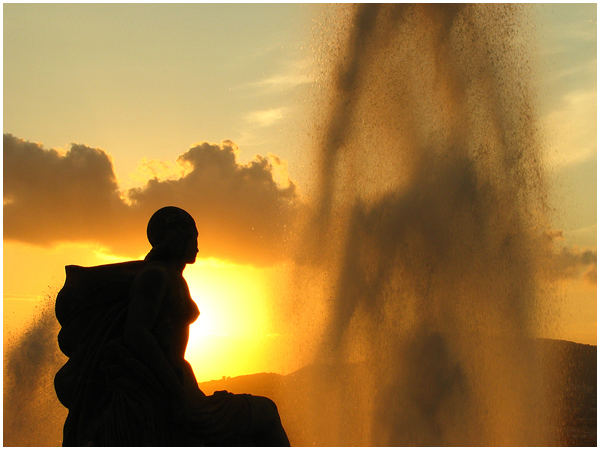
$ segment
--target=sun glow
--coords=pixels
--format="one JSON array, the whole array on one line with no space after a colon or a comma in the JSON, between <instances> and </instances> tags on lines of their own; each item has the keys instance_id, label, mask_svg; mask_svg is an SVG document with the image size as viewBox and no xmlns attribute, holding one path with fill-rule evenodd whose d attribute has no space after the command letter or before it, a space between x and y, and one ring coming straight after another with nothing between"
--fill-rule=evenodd
<instances>
[{"instance_id":1,"label":"sun glow","mask_svg":"<svg viewBox=\"0 0 600 450\"><path fill-rule=\"evenodd\" d=\"M269 295L266 278L260 269L250 266L238 265L215 259L203 259L186 268L184 274L192 296L200 311L200 316L190 328L190 335L186 356L194 368L198 382L225 376L233 376L260 371L259 361L263 352L262 342L272 334L269 306Z\"/></svg>"}]
</instances>

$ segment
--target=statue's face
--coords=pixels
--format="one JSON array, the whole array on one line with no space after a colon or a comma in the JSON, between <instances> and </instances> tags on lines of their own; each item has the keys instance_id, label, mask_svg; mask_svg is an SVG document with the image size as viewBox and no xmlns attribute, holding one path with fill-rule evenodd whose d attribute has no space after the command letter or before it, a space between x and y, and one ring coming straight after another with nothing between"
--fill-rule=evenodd
<instances>
[{"instance_id":1,"label":"statue's face","mask_svg":"<svg viewBox=\"0 0 600 450\"><path fill-rule=\"evenodd\" d=\"M186 264L190 264L195 262L198 251L198 245L197 241L198 233L194 228L193 232L186 236L184 243L184 253L183 257Z\"/></svg>"}]
</instances>

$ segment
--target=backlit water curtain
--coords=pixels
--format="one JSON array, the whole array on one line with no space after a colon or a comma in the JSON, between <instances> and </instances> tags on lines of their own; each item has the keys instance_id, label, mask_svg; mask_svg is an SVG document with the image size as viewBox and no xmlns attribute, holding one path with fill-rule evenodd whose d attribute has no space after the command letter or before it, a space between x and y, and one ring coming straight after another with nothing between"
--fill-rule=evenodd
<instances>
[{"instance_id":1,"label":"backlit water curtain","mask_svg":"<svg viewBox=\"0 0 600 450\"><path fill-rule=\"evenodd\" d=\"M532 336L542 314L545 250L540 238L546 228L545 188L532 99L532 78L528 64L527 19L522 7L489 5L362 5L353 9L331 82L326 116L318 144L320 163L318 201L301 246L307 263L297 276L311 279L328 274L318 301L325 305L329 320L314 361L323 365L324 374L315 378L304 402L306 424L320 444L357 445L529 444L551 442L558 411L545 404L551 384L547 376L553 363L534 353Z\"/></svg>"}]
</instances>

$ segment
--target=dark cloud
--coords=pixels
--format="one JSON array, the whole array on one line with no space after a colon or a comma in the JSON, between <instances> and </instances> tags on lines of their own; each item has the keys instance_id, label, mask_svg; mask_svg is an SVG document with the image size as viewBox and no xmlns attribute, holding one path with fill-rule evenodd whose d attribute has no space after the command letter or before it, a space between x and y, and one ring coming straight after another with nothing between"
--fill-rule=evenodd
<instances>
[{"instance_id":1,"label":"dark cloud","mask_svg":"<svg viewBox=\"0 0 600 450\"><path fill-rule=\"evenodd\" d=\"M557 278L578 278L582 276L591 283L596 284L597 256L597 252L593 250L581 250L574 248L563 247L559 252L554 254L553 261L553 272Z\"/></svg>"},{"instance_id":2,"label":"dark cloud","mask_svg":"<svg viewBox=\"0 0 600 450\"><path fill-rule=\"evenodd\" d=\"M119 254L136 255L147 250L145 231L147 220L156 209L166 205L176 205L188 210L198 223L200 256L214 256L243 262L268 263L280 258L298 206L295 184L283 189L274 182L271 162L260 156L245 166L236 161L234 143L227 141L220 145L204 143L194 147L178 158L193 170L177 180L151 180L143 187L130 190L127 194L129 202L124 201L118 187L110 158L104 151L74 144L65 155L5 133L4 140L4 237L45 246L62 241L97 241Z\"/></svg>"},{"instance_id":3,"label":"dark cloud","mask_svg":"<svg viewBox=\"0 0 600 450\"><path fill-rule=\"evenodd\" d=\"M246 166L236 163L234 143L227 141L220 146L204 143L194 147L179 157L180 161L190 164L193 170L181 179L161 181L154 179L149 181L145 187L130 190L128 195L133 203L132 208L140 217L148 217L153 211L166 204L175 204L187 210L195 217L199 232L199 247L206 255L218 255L234 259L241 258L248 260L269 260L277 258L285 243L298 204L295 186L292 182L287 188L281 188L274 182L271 163L260 155Z\"/></svg>"},{"instance_id":4,"label":"dark cloud","mask_svg":"<svg viewBox=\"0 0 600 450\"><path fill-rule=\"evenodd\" d=\"M57 241L94 239L100 234L115 228L115 219L127 209L119 196L118 188L110 159L103 151L76 144L63 156L54 150L45 150L40 145L22 140L5 133L3 141L4 164L4 237L39 244L49 244Z\"/></svg>"},{"instance_id":5,"label":"dark cloud","mask_svg":"<svg viewBox=\"0 0 600 450\"><path fill-rule=\"evenodd\" d=\"M564 238L564 234L562 230L547 230L543 235L543 246L547 246L550 259L550 275L555 279L561 279L578 278L582 277L593 284L597 283L597 252L594 250L562 246L556 251L556 247Z\"/></svg>"}]
</instances>

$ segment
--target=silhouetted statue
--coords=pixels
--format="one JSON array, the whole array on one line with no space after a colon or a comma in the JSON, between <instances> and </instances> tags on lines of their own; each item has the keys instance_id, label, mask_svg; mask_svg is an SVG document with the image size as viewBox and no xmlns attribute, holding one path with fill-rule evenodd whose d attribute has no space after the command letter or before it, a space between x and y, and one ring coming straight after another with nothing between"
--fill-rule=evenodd
<instances>
[{"instance_id":1,"label":"silhouetted statue","mask_svg":"<svg viewBox=\"0 0 600 450\"><path fill-rule=\"evenodd\" d=\"M59 347L70 358L55 376L55 388L59 400L69 411L63 430L63 446L158 446L163 445L192 446L288 446L289 442L280 420L275 404L269 398L221 391L207 397L199 388L191 366L184 358L190 325L200 315L182 275L185 265L195 261L197 252L197 230L193 218L184 210L170 206L158 210L149 220L147 233L152 249L143 260L91 267L66 266L66 282L56 299L56 315L62 327L58 335Z\"/></svg>"}]
</instances>

